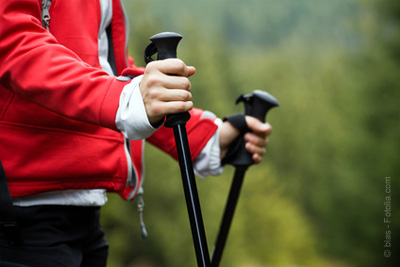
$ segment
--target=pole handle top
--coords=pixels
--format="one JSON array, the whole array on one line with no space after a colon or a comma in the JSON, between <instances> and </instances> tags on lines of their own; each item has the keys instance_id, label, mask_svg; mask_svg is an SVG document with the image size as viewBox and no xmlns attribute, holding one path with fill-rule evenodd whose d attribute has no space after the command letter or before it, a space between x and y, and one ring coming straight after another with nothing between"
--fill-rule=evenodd
<instances>
[{"instance_id":1,"label":"pole handle top","mask_svg":"<svg viewBox=\"0 0 400 267\"><path fill-rule=\"evenodd\" d=\"M279 102L270 94L264 91L258 90L254 90L252 94L245 94L238 97L236 101L236 104L243 102L245 107L245 115L253 116L254 117L265 123L266 119L266 114L271 108L279 106Z\"/></svg>"},{"instance_id":2,"label":"pole handle top","mask_svg":"<svg viewBox=\"0 0 400 267\"><path fill-rule=\"evenodd\" d=\"M155 35L150 38L151 43L146 47L145 52L145 60L146 64L154 60L154 59L151 57L157 53L157 60L161 60L169 58L177 58L177 48L178 44L183 37L179 34L174 32L163 32Z\"/></svg>"}]
</instances>

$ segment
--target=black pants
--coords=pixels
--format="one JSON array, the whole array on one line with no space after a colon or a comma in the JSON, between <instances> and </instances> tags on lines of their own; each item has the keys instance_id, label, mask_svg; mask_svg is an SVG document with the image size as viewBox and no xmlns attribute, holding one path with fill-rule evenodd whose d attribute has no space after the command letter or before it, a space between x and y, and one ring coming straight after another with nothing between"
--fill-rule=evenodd
<instances>
[{"instance_id":1,"label":"black pants","mask_svg":"<svg viewBox=\"0 0 400 267\"><path fill-rule=\"evenodd\" d=\"M0 267L7 266L39 266L43 267L50 266L66 266L70 267L81 266L106 266L108 250L108 246L99 222L100 216L100 208L96 207L54 206L47 206L21 207L15 207L17 218L24 242L22 247L10 246L5 238L4 233L0 231Z\"/></svg>"}]
</instances>

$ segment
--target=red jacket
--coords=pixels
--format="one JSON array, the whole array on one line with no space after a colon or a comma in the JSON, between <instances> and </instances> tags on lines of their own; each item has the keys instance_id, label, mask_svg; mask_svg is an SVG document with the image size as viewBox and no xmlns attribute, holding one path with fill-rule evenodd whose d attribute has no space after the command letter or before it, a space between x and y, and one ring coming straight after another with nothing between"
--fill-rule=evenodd
<instances>
[{"instance_id":1,"label":"red jacket","mask_svg":"<svg viewBox=\"0 0 400 267\"><path fill-rule=\"evenodd\" d=\"M71 189L87 189L102 188L119 193L125 198L134 195L141 181L143 148L143 141L132 141L131 155L134 165L133 186L127 186L129 159L123 136L118 130L115 124L115 118L119 103L119 97L123 87L130 81L120 81L104 72L100 66L98 54L98 35L101 18L100 0L52 0L50 11L50 21L49 32L41 26L41 0L30 0L20 1L1 1L0 11L0 159L5 169L11 194L14 198L49 191ZM126 41L123 11L119 0L113 0L112 36L116 64L119 75L124 70L134 75L143 74L143 68L136 67L126 54ZM212 120L201 118L203 110L195 109L191 111L192 117L186 125L193 159L197 156L217 128ZM176 158L175 145L171 129L162 127L147 140Z\"/></svg>"}]
</instances>

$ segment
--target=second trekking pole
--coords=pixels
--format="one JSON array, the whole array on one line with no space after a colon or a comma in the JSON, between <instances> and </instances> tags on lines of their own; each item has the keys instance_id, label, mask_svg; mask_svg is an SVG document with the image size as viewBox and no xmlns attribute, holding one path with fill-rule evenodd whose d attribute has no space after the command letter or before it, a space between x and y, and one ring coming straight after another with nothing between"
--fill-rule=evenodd
<instances>
[{"instance_id":1,"label":"second trekking pole","mask_svg":"<svg viewBox=\"0 0 400 267\"><path fill-rule=\"evenodd\" d=\"M190 118L190 114L187 112L182 113L167 115L164 125L166 127L173 128L174 135L178 156L186 202L191 228L198 266L206 267L210 267L210 259L201 211L195 179L193 167L186 130L186 123ZM181 35L171 32L165 32L154 35L150 38L151 42L145 51L145 59L146 63L152 61L152 56L157 53L157 59L160 60L177 57L177 46L182 37Z\"/></svg>"},{"instance_id":2,"label":"second trekking pole","mask_svg":"<svg viewBox=\"0 0 400 267\"><path fill-rule=\"evenodd\" d=\"M274 107L279 106L278 101L271 95L266 92L259 90L255 90L253 94L241 95L235 103L244 102L245 106L245 114L232 115L226 119L230 122L242 132L241 136L235 142L228 151L227 156L222 162L228 164L235 166L235 172L225 209L220 226L220 228L213 251L211 262L211 266L215 267L219 266L230 228L240 193L246 171L253 162L251 154L246 151L245 146L245 142L243 138L245 132L250 130L246 127L245 116L246 115L254 117L263 122L265 122L267 112Z\"/></svg>"}]
</instances>

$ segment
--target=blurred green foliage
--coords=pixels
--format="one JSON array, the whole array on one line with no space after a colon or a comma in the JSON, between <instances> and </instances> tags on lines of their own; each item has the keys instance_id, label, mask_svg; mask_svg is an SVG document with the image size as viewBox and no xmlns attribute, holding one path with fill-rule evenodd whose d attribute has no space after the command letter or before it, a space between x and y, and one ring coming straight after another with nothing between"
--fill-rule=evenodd
<instances>
[{"instance_id":1,"label":"blurred green foliage","mask_svg":"<svg viewBox=\"0 0 400 267\"><path fill-rule=\"evenodd\" d=\"M161 31L176 31L184 36L177 55L187 63L196 67L198 73L191 77L195 106L212 111L220 117L242 111L243 107L233 105L237 96L258 89L268 91L280 101L281 107L270 112L267 119L274 128L264 162L248 170L221 266L395 266L398 262L400 231L399 186L400 86L400 6L397 1L337 0L333 1L257 0L185 1L138 0L125 2L130 21L131 39L130 51L136 60L136 64L143 66L143 52L150 36ZM102 221L110 246L109 266L197 266L193 248L178 164L155 148L146 145L145 217L149 238L142 241L135 203L125 203L118 197L110 194L108 203L103 209ZM210 251L214 243L234 169L228 165L221 176L197 180ZM391 201L390 224L384 224L384 209L386 177L390 177ZM387 230L391 231L391 257L384 258L384 242Z\"/></svg>"}]
</instances>

